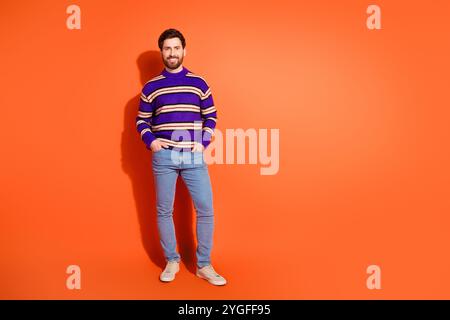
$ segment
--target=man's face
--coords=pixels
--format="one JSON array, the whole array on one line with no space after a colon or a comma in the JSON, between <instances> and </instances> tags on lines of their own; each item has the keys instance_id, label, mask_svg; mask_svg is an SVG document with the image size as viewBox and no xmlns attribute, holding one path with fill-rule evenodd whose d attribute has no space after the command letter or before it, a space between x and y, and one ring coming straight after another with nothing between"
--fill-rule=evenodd
<instances>
[{"instance_id":1,"label":"man's face","mask_svg":"<svg viewBox=\"0 0 450 320\"><path fill-rule=\"evenodd\" d=\"M162 53L163 62L166 67L170 69L177 69L182 63L186 52L183 48L181 42L179 38L171 38L164 41L161 53Z\"/></svg>"}]
</instances>

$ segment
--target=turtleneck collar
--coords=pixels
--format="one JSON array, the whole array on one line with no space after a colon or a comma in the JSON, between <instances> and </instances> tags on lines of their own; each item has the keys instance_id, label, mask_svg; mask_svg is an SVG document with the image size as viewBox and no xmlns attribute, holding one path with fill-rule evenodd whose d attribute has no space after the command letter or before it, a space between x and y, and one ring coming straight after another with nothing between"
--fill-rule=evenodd
<instances>
[{"instance_id":1,"label":"turtleneck collar","mask_svg":"<svg viewBox=\"0 0 450 320\"><path fill-rule=\"evenodd\" d=\"M184 76L189 71L183 66L182 65L182 70L178 72L174 73L169 72L166 68L163 69L162 74L163 75L166 77L177 77Z\"/></svg>"}]
</instances>

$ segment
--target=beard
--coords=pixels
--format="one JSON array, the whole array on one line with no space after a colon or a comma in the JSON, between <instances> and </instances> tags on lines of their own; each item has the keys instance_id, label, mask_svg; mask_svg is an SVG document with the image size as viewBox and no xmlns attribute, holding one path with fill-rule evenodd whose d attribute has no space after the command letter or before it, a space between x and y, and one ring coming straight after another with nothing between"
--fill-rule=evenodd
<instances>
[{"instance_id":1,"label":"beard","mask_svg":"<svg viewBox=\"0 0 450 320\"><path fill-rule=\"evenodd\" d=\"M168 59L163 60L165 66L170 69L173 70L178 68L183 62L183 57L175 56L176 60L172 62Z\"/></svg>"}]
</instances>

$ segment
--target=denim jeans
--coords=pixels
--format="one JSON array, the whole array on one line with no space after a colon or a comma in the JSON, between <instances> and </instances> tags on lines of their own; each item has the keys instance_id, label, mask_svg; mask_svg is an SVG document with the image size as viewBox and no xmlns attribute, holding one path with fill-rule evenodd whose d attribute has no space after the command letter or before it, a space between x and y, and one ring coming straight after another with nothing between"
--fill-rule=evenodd
<instances>
[{"instance_id":1,"label":"denim jeans","mask_svg":"<svg viewBox=\"0 0 450 320\"><path fill-rule=\"evenodd\" d=\"M180 174L186 185L192 198L196 212L196 228L197 246L196 255L198 267L202 267L211 263L210 258L213 240L214 218L213 208L212 189L207 165L204 160L204 156L203 152L180 151L173 149L163 149L153 153L152 165L156 191L157 222L160 241L166 261L180 261L180 255L176 250L177 245L173 220L173 211L177 177Z\"/></svg>"}]
</instances>

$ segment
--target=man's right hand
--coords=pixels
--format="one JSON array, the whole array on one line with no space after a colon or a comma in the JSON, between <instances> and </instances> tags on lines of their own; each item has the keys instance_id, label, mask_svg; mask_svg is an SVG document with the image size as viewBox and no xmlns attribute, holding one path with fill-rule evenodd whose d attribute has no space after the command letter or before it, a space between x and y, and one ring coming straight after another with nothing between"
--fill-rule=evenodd
<instances>
[{"instance_id":1,"label":"man's right hand","mask_svg":"<svg viewBox=\"0 0 450 320\"><path fill-rule=\"evenodd\" d=\"M167 148L170 146L166 143L161 141L157 138L151 143L150 147L152 152L157 152L161 150L163 148Z\"/></svg>"}]
</instances>

